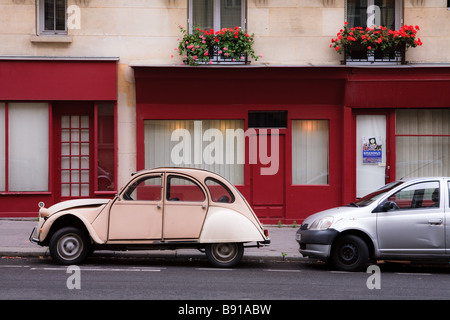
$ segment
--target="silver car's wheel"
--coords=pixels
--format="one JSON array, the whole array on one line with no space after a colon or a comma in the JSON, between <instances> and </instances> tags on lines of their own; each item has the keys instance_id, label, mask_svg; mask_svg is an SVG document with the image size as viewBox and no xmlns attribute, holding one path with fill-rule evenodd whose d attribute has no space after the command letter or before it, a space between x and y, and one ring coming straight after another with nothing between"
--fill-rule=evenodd
<instances>
[{"instance_id":1,"label":"silver car's wheel","mask_svg":"<svg viewBox=\"0 0 450 320\"><path fill-rule=\"evenodd\" d=\"M244 249L242 243L216 243L214 244L209 244L206 248L206 255L208 259L214 266L221 267L230 267L234 266L239 263L243 255Z\"/></svg>"},{"instance_id":2,"label":"silver car's wheel","mask_svg":"<svg viewBox=\"0 0 450 320\"><path fill-rule=\"evenodd\" d=\"M77 264L83 261L87 254L89 250L89 243L87 238L85 234L80 229L70 227L66 227L59 230L52 236L49 247L52 258L58 262L64 264Z\"/></svg>"},{"instance_id":3,"label":"silver car's wheel","mask_svg":"<svg viewBox=\"0 0 450 320\"><path fill-rule=\"evenodd\" d=\"M364 240L357 236L353 235L346 235L336 240L332 248L331 256L331 260L333 264L337 269L345 271L359 271L367 264L369 256L369 252L368 247Z\"/></svg>"}]
</instances>

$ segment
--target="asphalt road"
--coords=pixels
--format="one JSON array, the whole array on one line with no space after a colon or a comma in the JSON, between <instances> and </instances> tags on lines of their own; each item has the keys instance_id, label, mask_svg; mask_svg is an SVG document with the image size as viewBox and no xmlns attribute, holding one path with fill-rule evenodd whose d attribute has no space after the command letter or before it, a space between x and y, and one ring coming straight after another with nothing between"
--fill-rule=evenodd
<instances>
[{"instance_id":1,"label":"asphalt road","mask_svg":"<svg viewBox=\"0 0 450 320\"><path fill-rule=\"evenodd\" d=\"M0 263L0 300L16 299L47 300L127 300L131 299L158 300L193 300L197 301L214 300L292 300L315 299L328 300L429 299L433 300L450 298L450 270L449 266L420 267L397 264L382 265L375 273L358 272L352 273L332 271L322 264L314 263L282 262L246 262L233 269L223 269L213 268L204 260L179 263L169 261L103 258L98 260L91 260L86 264L70 268L54 264L49 259L29 258L1 258Z\"/></svg>"}]
</instances>

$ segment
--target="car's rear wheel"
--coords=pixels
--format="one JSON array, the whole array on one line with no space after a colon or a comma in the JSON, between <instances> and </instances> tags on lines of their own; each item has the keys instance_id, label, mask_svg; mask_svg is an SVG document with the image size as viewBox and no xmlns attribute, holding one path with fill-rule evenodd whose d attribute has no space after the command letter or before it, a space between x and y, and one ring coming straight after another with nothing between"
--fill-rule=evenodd
<instances>
[{"instance_id":1,"label":"car's rear wheel","mask_svg":"<svg viewBox=\"0 0 450 320\"><path fill-rule=\"evenodd\" d=\"M89 239L85 233L81 230L77 228L71 227L66 227L58 230L52 236L49 244L50 254L55 261L62 264L78 264L82 262L86 257L89 251Z\"/></svg>"},{"instance_id":2,"label":"car's rear wheel","mask_svg":"<svg viewBox=\"0 0 450 320\"><path fill-rule=\"evenodd\" d=\"M331 262L333 266L340 270L345 271L359 271L367 264L369 257L369 250L367 245L364 240L357 236L353 235L346 235L336 240L332 247L331 258Z\"/></svg>"},{"instance_id":3,"label":"car's rear wheel","mask_svg":"<svg viewBox=\"0 0 450 320\"><path fill-rule=\"evenodd\" d=\"M232 267L239 263L243 256L244 248L242 243L215 243L213 244L208 244L205 251L208 259L214 266L219 267Z\"/></svg>"}]
</instances>

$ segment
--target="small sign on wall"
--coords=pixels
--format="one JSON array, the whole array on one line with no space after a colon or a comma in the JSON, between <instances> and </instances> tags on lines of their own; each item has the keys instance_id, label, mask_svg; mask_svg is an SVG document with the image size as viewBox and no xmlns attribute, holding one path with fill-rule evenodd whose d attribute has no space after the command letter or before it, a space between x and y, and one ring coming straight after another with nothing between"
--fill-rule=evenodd
<instances>
[{"instance_id":1,"label":"small sign on wall","mask_svg":"<svg viewBox=\"0 0 450 320\"><path fill-rule=\"evenodd\" d=\"M378 164L382 163L382 140L381 136L372 137L368 137L364 136L363 138L362 136L362 147L363 145L362 152L362 163L365 164Z\"/></svg>"}]
</instances>

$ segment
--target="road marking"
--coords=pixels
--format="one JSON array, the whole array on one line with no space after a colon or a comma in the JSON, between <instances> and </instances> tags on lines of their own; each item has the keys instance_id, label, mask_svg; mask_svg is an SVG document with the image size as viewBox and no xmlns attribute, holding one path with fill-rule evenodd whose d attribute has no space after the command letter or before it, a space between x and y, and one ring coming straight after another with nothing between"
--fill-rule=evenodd
<instances>
[{"instance_id":1,"label":"road marking","mask_svg":"<svg viewBox=\"0 0 450 320\"><path fill-rule=\"evenodd\" d=\"M406 275L421 276L430 276L433 274L429 273L397 273L395 274L402 275Z\"/></svg>"},{"instance_id":2,"label":"road marking","mask_svg":"<svg viewBox=\"0 0 450 320\"><path fill-rule=\"evenodd\" d=\"M203 271L230 271L235 269L221 268L197 268L194 270Z\"/></svg>"},{"instance_id":3,"label":"road marking","mask_svg":"<svg viewBox=\"0 0 450 320\"><path fill-rule=\"evenodd\" d=\"M31 266L23 265L25 266L19 265L3 265L5 266L0 266L2 268L28 268Z\"/></svg>"},{"instance_id":4,"label":"road marking","mask_svg":"<svg viewBox=\"0 0 450 320\"><path fill-rule=\"evenodd\" d=\"M264 269L264 271L273 272L301 272L301 270L292 270L276 269Z\"/></svg>"},{"instance_id":5,"label":"road marking","mask_svg":"<svg viewBox=\"0 0 450 320\"><path fill-rule=\"evenodd\" d=\"M162 271L162 269L152 268L96 268L82 267L81 266L80 271L93 271L114 272L158 272ZM67 267L39 267L35 268L31 268L30 270L34 270L53 271L63 271L67 270Z\"/></svg>"}]
</instances>

